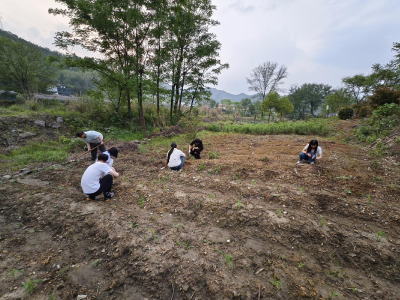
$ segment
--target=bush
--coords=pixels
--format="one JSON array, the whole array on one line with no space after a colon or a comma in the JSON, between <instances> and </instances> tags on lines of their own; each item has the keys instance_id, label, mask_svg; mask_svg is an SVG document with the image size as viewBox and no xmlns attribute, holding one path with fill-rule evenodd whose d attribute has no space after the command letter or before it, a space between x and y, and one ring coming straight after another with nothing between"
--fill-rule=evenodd
<instances>
[{"instance_id":1,"label":"bush","mask_svg":"<svg viewBox=\"0 0 400 300\"><path fill-rule=\"evenodd\" d=\"M392 104L385 104L379 107L372 112L373 115L375 119L379 119L383 117L388 117L394 115L400 115L400 106L394 103L390 103Z\"/></svg>"},{"instance_id":2,"label":"bush","mask_svg":"<svg viewBox=\"0 0 400 300\"><path fill-rule=\"evenodd\" d=\"M380 87L376 89L374 93L369 99L370 104L372 108L377 108L382 105L387 104L393 103L400 104L400 92L399 90L395 90L388 87Z\"/></svg>"},{"instance_id":3,"label":"bush","mask_svg":"<svg viewBox=\"0 0 400 300\"><path fill-rule=\"evenodd\" d=\"M354 113L354 109L350 107L342 107L338 112L338 117L343 120L351 119L353 117Z\"/></svg>"},{"instance_id":4,"label":"bush","mask_svg":"<svg viewBox=\"0 0 400 300\"><path fill-rule=\"evenodd\" d=\"M371 115L371 111L372 111L371 107L368 105L364 105L366 106L363 106L358 110L357 115L358 117L363 118L364 118Z\"/></svg>"}]
</instances>

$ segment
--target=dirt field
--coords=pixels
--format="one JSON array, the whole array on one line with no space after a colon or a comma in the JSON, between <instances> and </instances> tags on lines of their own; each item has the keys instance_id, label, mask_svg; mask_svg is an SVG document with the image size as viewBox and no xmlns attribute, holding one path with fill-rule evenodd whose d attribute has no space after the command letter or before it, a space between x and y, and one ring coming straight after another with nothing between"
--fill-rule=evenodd
<instances>
[{"instance_id":1,"label":"dirt field","mask_svg":"<svg viewBox=\"0 0 400 300\"><path fill-rule=\"evenodd\" d=\"M299 152L311 138L303 136L257 136L202 133L205 149L201 160L186 159L183 173L173 172L164 167L167 148L148 146L147 152L132 151L130 143L115 144L123 150L114 167L122 176L115 181L116 196L108 203L87 201L80 188L80 177L90 161L51 166L39 171L5 180L0 185L0 299L19 299L25 297L22 282L43 278L36 286L30 299L48 299L54 290L55 299L77 299L77 295L87 295L87 299L283 299L400 299L400 166L389 157L377 159L359 147L319 138L324 158L315 165L295 165ZM208 151L219 151L218 159L208 159Z\"/></svg>"}]
</instances>

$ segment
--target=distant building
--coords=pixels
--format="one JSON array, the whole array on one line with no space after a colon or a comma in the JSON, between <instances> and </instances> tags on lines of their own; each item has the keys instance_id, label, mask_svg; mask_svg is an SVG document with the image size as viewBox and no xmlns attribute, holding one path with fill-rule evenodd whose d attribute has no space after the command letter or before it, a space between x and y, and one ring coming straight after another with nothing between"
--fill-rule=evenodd
<instances>
[{"instance_id":1,"label":"distant building","mask_svg":"<svg viewBox=\"0 0 400 300\"><path fill-rule=\"evenodd\" d=\"M67 96L71 96L71 88L67 88L62 86L57 86L57 93L58 95Z\"/></svg>"},{"instance_id":2,"label":"distant building","mask_svg":"<svg viewBox=\"0 0 400 300\"><path fill-rule=\"evenodd\" d=\"M0 90L0 99L3 100L16 100L17 96L17 93L13 91L8 91Z\"/></svg>"}]
</instances>

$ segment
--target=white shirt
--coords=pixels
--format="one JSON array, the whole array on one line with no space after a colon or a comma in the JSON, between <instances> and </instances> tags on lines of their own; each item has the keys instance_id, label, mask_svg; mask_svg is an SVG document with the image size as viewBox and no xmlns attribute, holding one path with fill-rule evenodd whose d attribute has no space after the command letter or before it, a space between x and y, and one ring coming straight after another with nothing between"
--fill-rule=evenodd
<instances>
[{"instance_id":1,"label":"white shirt","mask_svg":"<svg viewBox=\"0 0 400 300\"><path fill-rule=\"evenodd\" d=\"M181 160L180 157L185 157L185 155L182 151L175 148L171 155L169 160L168 167L176 167L180 165L181 164ZM168 153L167 156L168 158Z\"/></svg>"},{"instance_id":2,"label":"white shirt","mask_svg":"<svg viewBox=\"0 0 400 300\"><path fill-rule=\"evenodd\" d=\"M88 167L84 173L81 180L81 185L82 189L85 194L91 194L97 192L100 187L100 178L105 175L112 171L111 167L110 167L105 163L100 162L96 162Z\"/></svg>"},{"instance_id":3,"label":"white shirt","mask_svg":"<svg viewBox=\"0 0 400 300\"><path fill-rule=\"evenodd\" d=\"M317 150L316 154L318 154L322 155L322 149L319 145L317 148ZM309 144L307 144L304 149L306 152L309 146ZM312 152L314 154L313 150L311 150L311 154Z\"/></svg>"}]
</instances>

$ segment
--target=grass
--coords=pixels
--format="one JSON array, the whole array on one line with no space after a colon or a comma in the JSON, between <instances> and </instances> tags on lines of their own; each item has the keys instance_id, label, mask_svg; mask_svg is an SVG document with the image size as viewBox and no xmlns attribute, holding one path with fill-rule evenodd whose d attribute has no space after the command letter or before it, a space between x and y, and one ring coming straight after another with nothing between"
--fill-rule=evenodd
<instances>
[{"instance_id":1,"label":"grass","mask_svg":"<svg viewBox=\"0 0 400 300\"><path fill-rule=\"evenodd\" d=\"M284 122L264 124L227 124L222 128L216 124L212 124L207 126L207 131L218 132L231 132L247 134L265 135L276 134L288 134L309 135L313 135L326 136L330 131L330 127L327 120L321 119L314 119L316 120L304 121L300 121L294 122L290 121Z\"/></svg>"},{"instance_id":2,"label":"grass","mask_svg":"<svg viewBox=\"0 0 400 300\"><path fill-rule=\"evenodd\" d=\"M280 282L278 277L274 274L274 276L273 280L268 281L278 290L280 289L282 285L281 282Z\"/></svg>"},{"instance_id":3,"label":"grass","mask_svg":"<svg viewBox=\"0 0 400 300\"><path fill-rule=\"evenodd\" d=\"M384 238L386 238L386 233L382 231L378 231L377 237L377 241L379 242Z\"/></svg>"},{"instance_id":4,"label":"grass","mask_svg":"<svg viewBox=\"0 0 400 300\"><path fill-rule=\"evenodd\" d=\"M30 279L29 280L26 284L26 282L22 282L22 285L25 291L25 293L28 297L29 296L33 293L34 289L37 284L38 283L43 281L42 279L38 279L34 280Z\"/></svg>"},{"instance_id":5,"label":"grass","mask_svg":"<svg viewBox=\"0 0 400 300\"><path fill-rule=\"evenodd\" d=\"M179 245L183 245L186 251L186 252L191 248L192 248L194 247L190 245L189 242L178 242L175 244Z\"/></svg>"},{"instance_id":6,"label":"grass","mask_svg":"<svg viewBox=\"0 0 400 300\"><path fill-rule=\"evenodd\" d=\"M92 265L95 267L97 267L101 265L102 259L96 259L93 263L92 261Z\"/></svg>"},{"instance_id":7,"label":"grass","mask_svg":"<svg viewBox=\"0 0 400 300\"><path fill-rule=\"evenodd\" d=\"M21 270L15 269L11 269L9 273L7 274L8 276L13 278L14 279L18 278L21 274L22 275L23 272Z\"/></svg>"},{"instance_id":8,"label":"grass","mask_svg":"<svg viewBox=\"0 0 400 300\"><path fill-rule=\"evenodd\" d=\"M218 249L213 249L216 251L222 254L223 255L225 260L224 263L232 266L233 268L234 266L234 265L231 260L232 256L233 255L226 254L222 251Z\"/></svg>"},{"instance_id":9,"label":"grass","mask_svg":"<svg viewBox=\"0 0 400 300\"><path fill-rule=\"evenodd\" d=\"M149 228L147 228L150 232L150 236L152 240L158 240L159 238L155 233L153 229Z\"/></svg>"},{"instance_id":10,"label":"grass","mask_svg":"<svg viewBox=\"0 0 400 300\"><path fill-rule=\"evenodd\" d=\"M209 159L217 159L220 154L219 152L210 151L208 154L209 154Z\"/></svg>"}]
</instances>

